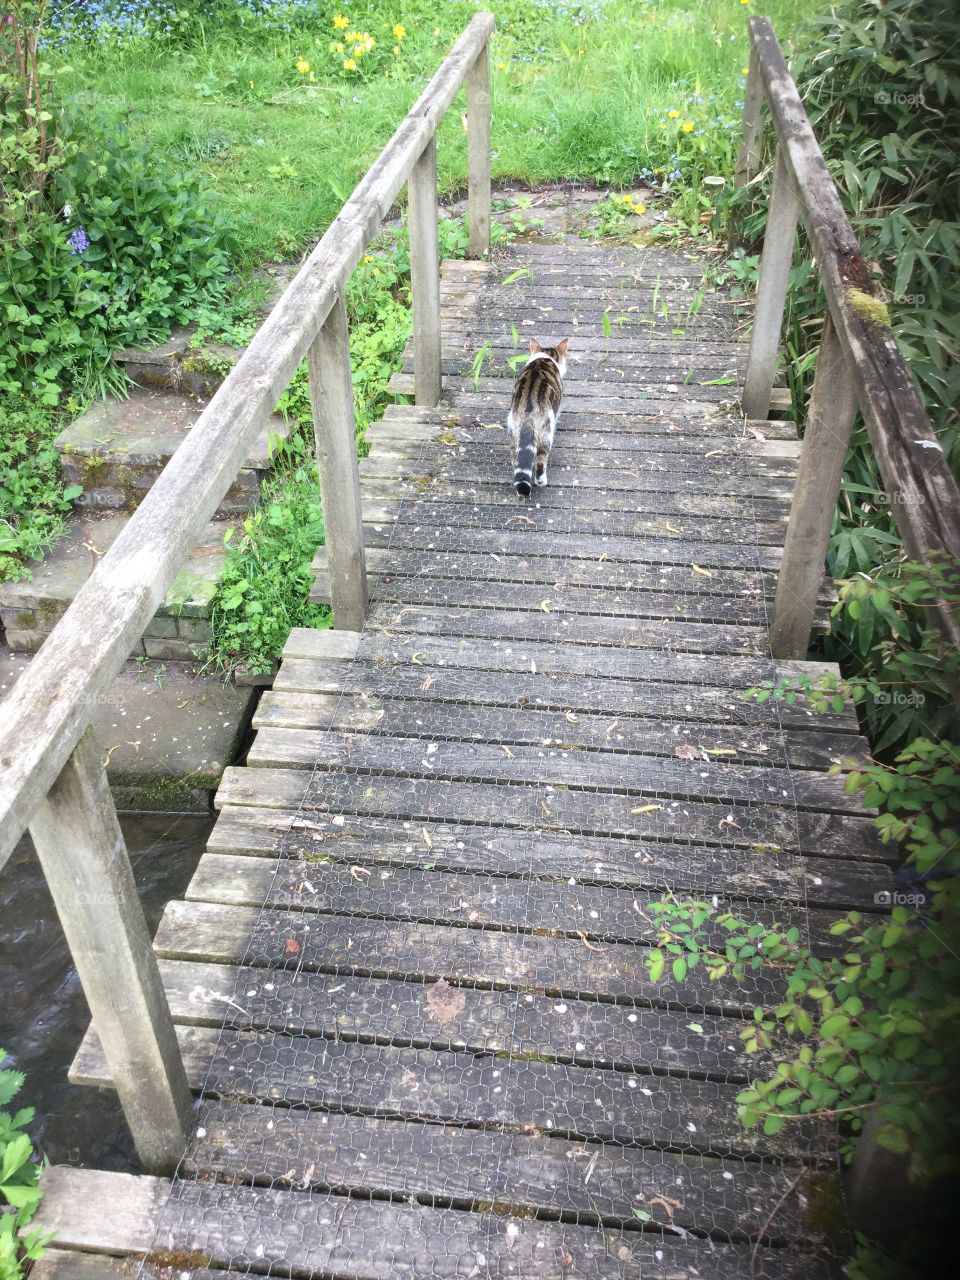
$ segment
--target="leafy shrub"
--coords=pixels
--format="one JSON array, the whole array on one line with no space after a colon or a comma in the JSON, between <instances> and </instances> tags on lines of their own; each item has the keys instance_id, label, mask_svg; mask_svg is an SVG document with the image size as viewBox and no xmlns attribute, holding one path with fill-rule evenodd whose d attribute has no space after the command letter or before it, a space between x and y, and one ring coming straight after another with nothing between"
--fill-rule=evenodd
<instances>
[{"instance_id":1,"label":"leafy shrub","mask_svg":"<svg viewBox=\"0 0 960 1280\"><path fill-rule=\"evenodd\" d=\"M16 400L11 397L0 397L0 581L22 577L28 573L26 561L42 559L42 550L58 536L71 503L82 491L79 486L63 487L60 473L59 456L54 446L54 440L62 424L59 415L30 400Z\"/></svg>"},{"instance_id":2,"label":"leafy shrub","mask_svg":"<svg viewBox=\"0 0 960 1280\"><path fill-rule=\"evenodd\" d=\"M34 1108L26 1107L14 1112L0 1111L0 1280L19 1280L24 1275L21 1262L38 1258L43 1255L42 1240L39 1232L30 1232L23 1241L18 1239L19 1230L28 1224L36 1211L42 1196L38 1183L41 1167L35 1160L31 1139L25 1130L34 1118ZM0 1108L8 1105L22 1088L24 1077L21 1072L0 1068ZM6 1057L5 1051L0 1048L0 1065Z\"/></svg>"}]
</instances>

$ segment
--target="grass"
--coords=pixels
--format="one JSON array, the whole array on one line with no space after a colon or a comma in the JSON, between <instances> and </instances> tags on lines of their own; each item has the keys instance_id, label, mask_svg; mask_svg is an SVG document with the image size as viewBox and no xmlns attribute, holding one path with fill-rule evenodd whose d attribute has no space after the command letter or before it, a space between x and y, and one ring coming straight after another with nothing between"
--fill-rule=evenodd
<instances>
[{"instance_id":1,"label":"grass","mask_svg":"<svg viewBox=\"0 0 960 1280\"><path fill-rule=\"evenodd\" d=\"M344 70L328 45L336 33L330 20L291 32L226 30L197 39L185 49L142 37L118 49L88 45L57 51L74 69L60 79L61 87L175 156L222 195L225 209L239 227L241 257L246 264L294 254L317 239L389 137L478 5L458 0L443 6L408 0L395 4L352 4L344 11L385 47L394 37L384 26L400 20L406 28L401 57L365 79ZM532 182L576 177L627 186L652 169L675 174L674 189L710 173L729 173L738 138L750 5L733 0L608 0L584 5L558 1L542 8L515 0L488 0L498 23L492 46L494 176ZM467 164L459 108L451 110L440 131L440 181L447 191L463 186ZM817 5L809 0L774 0L764 5L783 39ZM298 58L311 64L308 75L296 71Z\"/></svg>"}]
</instances>

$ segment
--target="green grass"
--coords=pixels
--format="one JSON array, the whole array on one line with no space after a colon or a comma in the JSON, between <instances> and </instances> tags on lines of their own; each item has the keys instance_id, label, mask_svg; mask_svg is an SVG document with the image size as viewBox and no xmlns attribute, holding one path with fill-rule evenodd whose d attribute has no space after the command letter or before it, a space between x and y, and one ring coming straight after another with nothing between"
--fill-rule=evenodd
<instances>
[{"instance_id":1,"label":"green grass","mask_svg":"<svg viewBox=\"0 0 960 1280\"><path fill-rule=\"evenodd\" d=\"M242 257L247 262L292 255L318 238L384 144L477 6L462 0L442 6L411 0L404 4L352 4L346 13L379 41L376 57L394 40L385 23L404 22L403 55L364 79L341 70L342 57L328 50L335 32L330 22L289 34L258 32L210 34L185 49L141 39L120 50L87 45L58 52L74 68L59 84L176 157L222 195L226 210L239 225ZM578 178L629 185L646 169L670 170L676 154L684 178L698 182L705 172L729 173L737 144L750 6L731 0L607 0L598 20L574 21L578 6L560 3L543 10L517 0L489 0L498 22L492 48L494 176L529 181ZM446 190L463 186L466 143L457 105L440 128L440 179ZM762 7L786 39L800 19L820 7L810 0L773 0ZM312 80L295 70L298 57L310 61ZM697 131L683 135L680 126L689 119Z\"/></svg>"}]
</instances>

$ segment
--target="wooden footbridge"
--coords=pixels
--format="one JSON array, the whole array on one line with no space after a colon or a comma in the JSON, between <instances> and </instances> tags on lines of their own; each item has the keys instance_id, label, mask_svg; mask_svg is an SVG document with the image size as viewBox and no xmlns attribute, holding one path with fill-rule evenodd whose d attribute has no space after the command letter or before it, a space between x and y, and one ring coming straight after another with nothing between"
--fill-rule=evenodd
<instances>
[{"instance_id":1,"label":"wooden footbridge","mask_svg":"<svg viewBox=\"0 0 960 1280\"><path fill-rule=\"evenodd\" d=\"M792 923L816 950L830 947L829 922L848 907L869 911L889 880L888 853L830 765L866 751L852 707L816 716L805 704L745 699L748 688L829 668L805 659L810 630L826 630L833 586L822 578L824 549L853 411L859 400L895 486L948 484L909 442L932 438L898 354L861 321L819 236L850 235L768 23L756 19L740 181L754 173L760 97L770 100L781 146L752 345L736 303L703 285L707 261L698 253L542 239L489 257L488 15L477 16L5 704L0 722L5 850L29 823L94 1014L71 1078L118 1089L146 1171L139 1176L50 1167L38 1225L53 1236L36 1280L112 1277L621 1277L810 1280L835 1276L844 1245L835 1129L816 1117L769 1135L740 1126L735 1095L773 1060L745 1054L739 1033L756 1005L776 1004L784 975L766 967L742 984L689 973L652 982L645 962L663 895L723 901L745 916ZM292 633L245 766L227 771L218 798L220 817L184 900L170 903L151 949L104 776L87 728L91 699L109 684L296 366L309 359L328 542L317 564L317 597L332 600L338 629ZM356 466L343 285L408 180L416 332L397 391L415 394L370 431L371 455ZM776 342L799 200L831 303L803 454L791 423L769 419ZM549 487L518 506L502 427L516 355L529 338L570 338L571 364ZM435 128L465 79L469 114L471 261L437 265Z\"/></svg>"}]
</instances>

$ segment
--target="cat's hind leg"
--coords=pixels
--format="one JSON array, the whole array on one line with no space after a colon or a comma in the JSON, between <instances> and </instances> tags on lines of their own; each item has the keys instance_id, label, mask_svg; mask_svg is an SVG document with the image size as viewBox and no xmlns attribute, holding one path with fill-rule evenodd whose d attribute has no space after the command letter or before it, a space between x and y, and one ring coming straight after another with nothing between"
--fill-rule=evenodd
<instances>
[{"instance_id":1,"label":"cat's hind leg","mask_svg":"<svg viewBox=\"0 0 960 1280\"><path fill-rule=\"evenodd\" d=\"M547 486L547 466L549 454L549 450L542 445L538 449L537 456L535 482L537 486L542 487Z\"/></svg>"}]
</instances>

